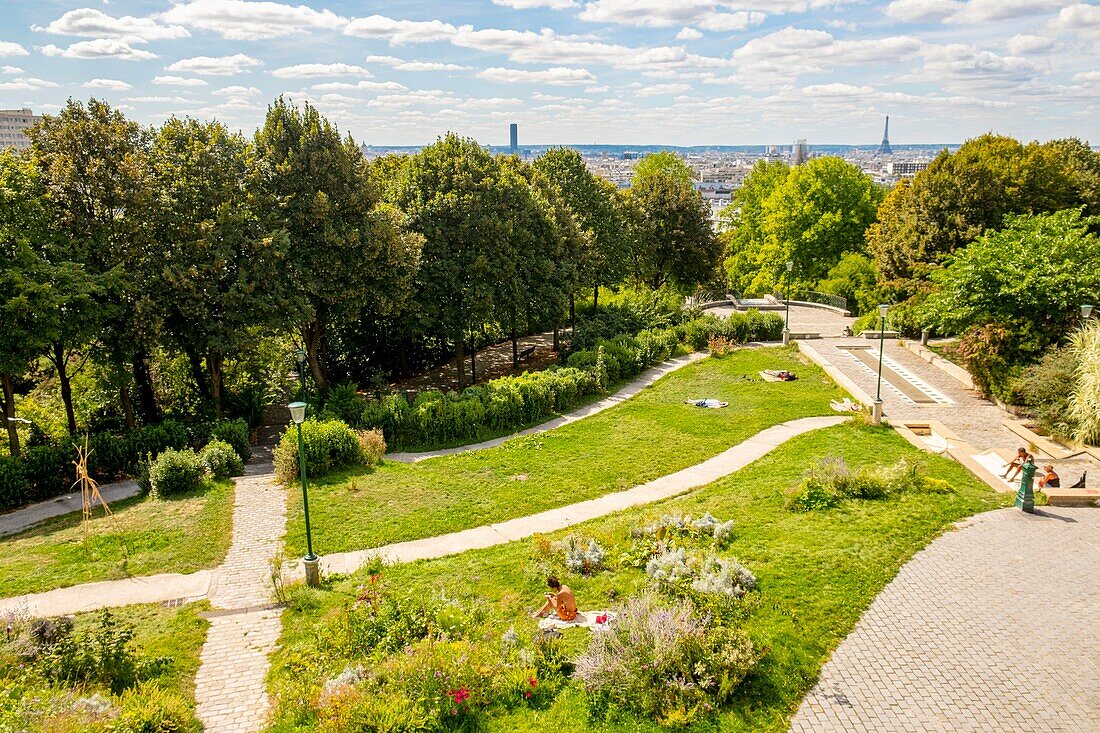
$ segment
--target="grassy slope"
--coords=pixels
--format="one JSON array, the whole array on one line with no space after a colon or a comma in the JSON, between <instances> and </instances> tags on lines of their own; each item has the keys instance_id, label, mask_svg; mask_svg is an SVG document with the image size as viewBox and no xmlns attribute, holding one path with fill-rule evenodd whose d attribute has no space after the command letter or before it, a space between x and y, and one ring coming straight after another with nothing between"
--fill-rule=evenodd
<instances>
[{"instance_id":1,"label":"grassy slope","mask_svg":"<svg viewBox=\"0 0 1100 733\"><path fill-rule=\"evenodd\" d=\"M112 507L114 517L104 517L100 510L91 524L90 540L86 546L80 512L57 517L17 535L0 538L0 597L36 592L87 582L166 572L186 573L216 565L224 558L230 544L233 495L232 482L224 481L211 484L206 490L161 501L143 497L117 502Z\"/></svg>"},{"instance_id":2,"label":"grassy slope","mask_svg":"<svg viewBox=\"0 0 1100 733\"><path fill-rule=\"evenodd\" d=\"M388 543L437 535L529 514L625 489L698 463L772 425L796 418L830 413L829 402L842 394L817 368L801 364L794 353L781 348L745 349L721 359L709 358L667 376L622 405L544 434L514 439L497 448L433 459L417 464L384 464L374 471L310 482L310 502L314 547L321 554L380 546ZM289 555L304 553L304 524L299 503L291 507L287 543ZM802 378L789 384L760 381L758 371L767 368L795 369ZM723 410L702 410L682 404L686 398L715 397L731 403ZM300 503L300 491L290 493Z\"/></svg>"},{"instance_id":3,"label":"grassy slope","mask_svg":"<svg viewBox=\"0 0 1100 733\"><path fill-rule=\"evenodd\" d=\"M728 550L757 574L761 587L759 605L745 625L755 640L772 648L765 662L744 686L738 702L729 711L694 730L751 731L784 731L790 716L813 683L828 654L851 629L862 612L907 559L957 519L1003 505L1006 499L987 490L954 461L921 454L890 430L846 425L797 437L746 469L687 496L591 522L572 530L610 544L624 544L629 527L668 512L699 514L705 511L737 521L737 536ZM532 573L532 542L523 541L496 548L388 569L384 573L389 586L415 594L443 593L461 603L485 606L498 629L488 631L492 639L514 622L519 628L534 624L525 616L541 599L541 578ZM784 492L797 484L811 457L839 453L853 466L891 463L903 457L920 460L929 474L949 481L958 491L951 495L909 495L882 501L852 501L830 511L796 515L783 509ZM621 731L657 731L657 725L629 719L605 726L587 720L584 699L577 685L570 685L545 711L522 710L492 721L492 731L573 729ZM272 679L273 693L294 673L281 665L307 655L317 619L334 616L362 578L338 581L333 592L321 594L322 608L284 614L284 650L278 653ZM604 607L612 588L622 598L646 583L641 570L628 569L602 573L592 578L567 577L583 607ZM566 640L577 650L585 643L584 631L569 631ZM342 669L343 659L326 662L332 677Z\"/></svg>"}]
</instances>

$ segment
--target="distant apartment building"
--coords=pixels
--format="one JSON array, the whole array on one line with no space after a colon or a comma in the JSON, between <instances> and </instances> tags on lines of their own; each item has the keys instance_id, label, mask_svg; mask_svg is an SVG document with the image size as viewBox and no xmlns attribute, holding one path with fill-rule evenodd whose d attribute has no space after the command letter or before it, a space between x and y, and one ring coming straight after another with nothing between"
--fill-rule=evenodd
<instances>
[{"instance_id":1,"label":"distant apartment building","mask_svg":"<svg viewBox=\"0 0 1100 733\"><path fill-rule=\"evenodd\" d=\"M33 114L31 109L26 108L15 110L0 110L0 149L13 147L17 152L31 148L31 142L25 131L42 118Z\"/></svg>"},{"instance_id":2,"label":"distant apartment building","mask_svg":"<svg viewBox=\"0 0 1100 733\"><path fill-rule=\"evenodd\" d=\"M925 170L930 165L928 161L893 161L886 164L886 171L888 175L896 179L901 178L913 178L917 172Z\"/></svg>"}]
</instances>

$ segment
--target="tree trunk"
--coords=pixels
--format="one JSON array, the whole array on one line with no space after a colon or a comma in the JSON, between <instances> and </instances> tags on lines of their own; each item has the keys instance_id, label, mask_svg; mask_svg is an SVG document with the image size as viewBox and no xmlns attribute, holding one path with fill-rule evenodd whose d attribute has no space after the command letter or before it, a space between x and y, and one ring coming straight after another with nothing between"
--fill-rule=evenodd
<instances>
[{"instance_id":1,"label":"tree trunk","mask_svg":"<svg viewBox=\"0 0 1100 733\"><path fill-rule=\"evenodd\" d=\"M517 333L515 325L515 320L513 317L511 327L510 336L512 344L512 353L513 371L518 373L519 369L518 344Z\"/></svg>"},{"instance_id":2,"label":"tree trunk","mask_svg":"<svg viewBox=\"0 0 1100 733\"><path fill-rule=\"evenodd\" d=\"M465 385L464 345L464 340L461 335L455 339L455 360L457 376L458 390L461 391Z\"/></svg>"},{"instance_id":3,"label":"tree trunk","mask_svg":"<svg viewBox=\"0 0 1100 733\"><path fill-rule=\"evenodd\" d=\"M215 350L210 350L207 355L206 360L209 373L211 392L211 397L214 404L216 416L220 419L223 415L222 395L223 381L223 372L224 356L219 352Z\"/></svg>"},{"instance_id":4,"label":"tree trunk","mask_svg":"<svg viewBox=\"0 0 1100 733\"><path fill-rule=\"evenodd\" d=\"M203 402L211 400L211 387L207 377L207 370L204 368L202 359L198 351L193 347L189 345L184 347L184 351L187 358L191 373L192 378L195 383Z\"/></svg>"},{"instance_id":5,"label":"tree trunk","mask_svg":"<svg viewBox=\"0 0 1100 733\"><path fill-rule=\"evenodd\" d=\"M132 402L130 394L130 390L128 386L124 386L120 388L120 404L123 411L125 424L128 429L134 429L136 426L133 410Z\"/></svg>"},{"instance_id":6,"label":"tree trunk","mask_svg":"<svg viewBox=\"0 0 1100 733\"><path fill-rule=\"evenodd\" d=\"M146 423L155 422L159 416L159 411L156 400L150 371L146 358L146 353L143 349L134 354L133 361L133 372L137 393L139 412Z\"/></svg>"},{"instance_id":7,"label":"tree trunk","mask_svg":"<svg viewBox=\"0 0 1100 733\"><path fill-rule=\"evenodd\" d=\"M14 384L10 374L0 374L3 390L3 409L9 444L9 454L17 458L20 454L20 445L16 422L12 419L15 415L14 392Z\"/></svg>"},{"instance_id":8,"label":"tree trunk","mask_svg":"<svg viewBox=\"0 0 1100 733\"><path fill-rule=\"evenodd\" d=\"M301 334L307 355L307 359L317 390L324 390L327 386L327 377L322 367L321 360L319 355L323 330L319 321L315 319L301 328Z\"/></svg>"},{"instance_id":9,"label":"tree trunk","mask_svg":"<svg viewBox=\"0 0 1100 733\"><path fill-rule=\"evenodd\" d=\"M598 305L599 290L600 286L598 282L594 284L593 314L597 313Z\"/></svg>"},{"instance_id":10,"label":"tree trunk","mask_svg":"<svg viewBox=\"0 0 1100 733\"><path fill-rule=\"evenodd\" d=\"M574 293L570 292L569 301L569 323L571 328L575 326L575 300Z\"/></svg>"},{"instance_id":11,"label":"tree trunk","mask_svg":"<svg viewBox=\"0 0 1100 733\"><path fill-rule=\"evenodd\" d=\"M62 343L53 343L52 348L52 355L51 359L56 369L60 387L60 391L66 414L68 430L70 435L75 435L77 431L71 391L71 380L67 368L68 360Z\"/></svg>"},{"instance_id":12,"label":"tree trunk","mask_svg":"<svg viewBox=\"0 0 1100 733\"><path fill-rule=\"evenodd\" d=\"M559 349L559 325L555 322L553 329L553 351L557 352Z\"/></svg>"},{"instance_id":13,"label":"tree trunk","mask_svg":"<svg viewBox=\"0 0 1100 733\"><path fill-rule=\"evenodd\" d=\"M471 333L471 384L477 384L476 367L476 357L477 345L475 340L475 336Z\"/></svg>"}]
</instances>

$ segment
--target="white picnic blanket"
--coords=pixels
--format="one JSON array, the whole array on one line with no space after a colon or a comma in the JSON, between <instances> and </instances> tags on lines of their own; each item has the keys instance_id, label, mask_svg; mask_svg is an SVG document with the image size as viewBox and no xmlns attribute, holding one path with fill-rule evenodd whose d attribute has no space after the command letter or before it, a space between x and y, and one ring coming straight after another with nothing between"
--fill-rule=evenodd
<instances>
[{"instance_id":1,"label":"white picnic blanket","mask_svg":"<svg viewBox=\"0 0 1100 733\"><path fill-rule=\"evenodd\" d=\"M723 408L728 406L728 402L721 401L713 398L706 398L702 399L690 399L686 400L686 403L691 404L697 407L708 408Z\"/></svg>"},{"instance_id":2,"label":"white picnic blanket","mask_svg":"<svg viewBox=\"0 0 1100 733\"><path fill-rule=\"evenodd\" d=\"M578 612L577 617L571 621L565 621L553 615L539 620L539 630L559 630L578 627L584 627L593 630L605 630L617 617L617 613L606 610L593 610L585 612ZM596 619L603 619L602 624Z\"/></svg>"},{"instance_id":3,"label":"white picnic blanket","mask_svg":"<svg viewBox=\"0 0 1100 733\"><path fill-rule=\"evenodd\" d=\"M847 412L862 411L862 404L854 402L849 398L845 397L842 401L835 400L830 403L833 410L839 412Z\"/></svg>"}]
</instances>

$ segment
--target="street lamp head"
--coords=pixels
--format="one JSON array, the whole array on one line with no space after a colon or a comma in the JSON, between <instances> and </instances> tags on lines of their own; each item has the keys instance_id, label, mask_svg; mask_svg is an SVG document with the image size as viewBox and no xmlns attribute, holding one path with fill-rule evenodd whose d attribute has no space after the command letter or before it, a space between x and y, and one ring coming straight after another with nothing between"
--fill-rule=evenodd
<instances>
[{"instance_id":1,"label":"street lamp head","mask_svg":"<svg viewBox=\"0 0 1100 733\"><path fill-rule=\"evenodd\" d=\"M879 314L881 318L886 319L890 306L886 304L880 304L877 309Z\"/></svg>"},{"instance_id":2,"label":"street lamp head","mask_svg":"<svg viewBox=\"0 0 1100 733\"><path fill-rule=\"evenodd\" d=\"M300 425L304 422L307 403L303 402L293 402L288 405L291 415L292 422L297 425Z\"/></svg>"},{"instance_id":3,"label":"street lamp head","mask_svg":"<svg viewBox=\"0 0 1100 733\"><path fill-rule=\"evenodd\" d=\"M1082 318L1086 320L1089 319L1092 313L1094 306L1090 304L1082 304L1080 307Z\"/></svg>"},{"instance_id":4,"label":"street lamp head","mask_svg":"<svg viewBox=\"0 0 1100 733\"><path fill-rule=\"evenodd\" d=\"M786 270L789 272L793 271L794 264L793 261L787 261L785 264Z\"/></svg>"},{"instance_id":5,"label":"street lamp head","mask_svg":"<svg viewBox=\"0 0 1100 733\"><path fill-rule=\"evenodd\" d=\"M304 365L307 358L307 354L305 350L298 348L295 353L296 360L299 365Z\"/></svg>"}]
</instances>

